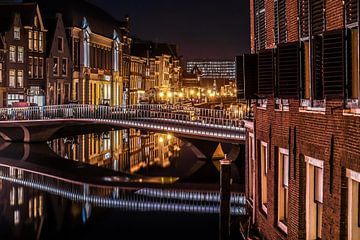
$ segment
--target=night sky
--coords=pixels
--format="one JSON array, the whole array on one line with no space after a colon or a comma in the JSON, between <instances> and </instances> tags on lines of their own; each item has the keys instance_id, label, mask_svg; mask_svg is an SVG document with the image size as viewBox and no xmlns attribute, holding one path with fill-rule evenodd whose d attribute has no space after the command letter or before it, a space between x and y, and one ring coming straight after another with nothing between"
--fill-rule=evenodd
<instances>
[{"instance_id":1,"label":"night sky","mask_svg":"<svg viewBox=\"0 0 360 240\"><path fill-rule=\"evenodd\" d=\"M90 2L100 6L116 18L121 19L125 14L129 14L131 22L131 34L142 39L163 42L173 43L179 45L180 53L185 59L198 58L204 58L233 59L236 55L249 51L249 0L138 0L87 0Z\"/></svg>"}]
</instances>

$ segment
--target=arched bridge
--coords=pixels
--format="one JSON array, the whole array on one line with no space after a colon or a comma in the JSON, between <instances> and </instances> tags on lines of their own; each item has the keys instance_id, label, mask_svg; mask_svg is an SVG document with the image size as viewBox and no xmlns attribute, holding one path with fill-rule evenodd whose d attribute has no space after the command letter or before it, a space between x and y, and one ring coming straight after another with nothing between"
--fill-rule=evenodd
<instances>
[{"instance_id":1,"label":"arched bridge","mask_svg":"<svg viewBox=\"0 0 360 240\"><path fill-rule=\"evenodd\" d=\"M216 141L225 142L242 143L245 139L245 130L242 119L232 119L230 113L222 110L204 109L199 108L162 105L135 105L123 107L119 106L109 106L75 104L63 105L36 107L14 108L0 108L0 135L4 140L9 141L38 142L50 140L58 133L62 131L76 130L79 134L88 127L97 128L105 127L114 128L136 128L157 131L171 132L176 135L190 138L205 139Z\"/></svg>"}]
</instances>

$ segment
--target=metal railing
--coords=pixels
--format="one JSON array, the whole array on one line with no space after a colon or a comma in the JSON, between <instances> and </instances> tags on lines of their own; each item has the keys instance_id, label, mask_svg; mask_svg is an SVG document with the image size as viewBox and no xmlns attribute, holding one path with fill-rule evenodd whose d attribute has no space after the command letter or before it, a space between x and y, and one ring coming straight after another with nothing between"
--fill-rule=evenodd
<instances>
[{"instance_id":1,"label":"metal railing","mask_svg":"<svg viewBox=\"0 0 360 240\"><path fill-rule=\"evenodd\" d=\"M110 122L114 123L119 122L129 125L131 127L137 127L154 128L160 130L206 135L210 135L218 137L235 138L243 139L245 131L242 119L234 119L226 117L226 111L221 110L189 108L191 109L162 105L133 105L125 107L120 106L87 105L83 104L70 104L66 105L55 105L38 107L0 108L0 121L15 121L38 120L63 119L72 119L95 120L103 122ZM216 130L216 133L210 130Z\"/></svg>"}]
</instances>

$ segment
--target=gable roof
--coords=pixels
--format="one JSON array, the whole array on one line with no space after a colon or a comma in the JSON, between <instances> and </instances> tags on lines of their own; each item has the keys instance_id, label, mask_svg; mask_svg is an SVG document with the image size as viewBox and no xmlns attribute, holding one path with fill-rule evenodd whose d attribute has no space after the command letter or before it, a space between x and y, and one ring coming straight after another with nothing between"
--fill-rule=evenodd
<instances>
[{"instance_id":1,"label":"gable roof","mask_svg":"<svg viewBox=\"0 0 360 240\"><path fill-rule=\"evenodd\" d=\"M22 25L27 26L32 26L33 24L34 15L35 15L37 10L36 7L36 3L28 3L20 4L22 3L14 4L4 4L0 3L0 32L5 32L9 31L13 23L13 20L16 13L20 14Z\"/></svg>"},{"instance_id":2,"label":"gable roof","mask_svg":"<svg viewBox=\"0 0 360 240\"><path fill-rule=\"evenodd\" d=\"M169 55L176 58L178 57L177 48L178 47L174 44L161 43L157 43L150 41L144 41L137 39L135 39L131 45L131 55L141 57L148 57L146 56L153 57L160 56L164 54Z\"/></svg>"},{"instance_id":3,"label":"gable roof","mask_svg":"<svg viewBox=\"0 0 360 240\"><path fill-rule=\"evenodd\" d=\"M56 1L42 0L38 0L39 5L42 12L46 19L53 18L56 13L63 13L63 20L65 27L77 27L82 28L82 22L85 17L92 32L109 38L113 38L114 28L119 35L122 31L123 24L121 21L117 20L108 13L102 9L94 5L83 0L66 0Z\"/></svg>"}]
</instances>

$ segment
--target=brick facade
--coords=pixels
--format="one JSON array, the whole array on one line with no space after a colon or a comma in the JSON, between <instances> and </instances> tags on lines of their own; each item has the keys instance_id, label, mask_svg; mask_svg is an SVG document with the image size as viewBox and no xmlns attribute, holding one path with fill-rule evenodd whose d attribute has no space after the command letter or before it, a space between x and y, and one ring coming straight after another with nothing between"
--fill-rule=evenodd
<instances>
[{"instance_id":1,"label":"brick facade","mask_svg":"<svg viewBox=\"0 0 360 240\"><path fill-rule=\"evenodd\" d=\"M344 180L344 170L348 168L360 173L360 148L355 147L360 138L360 116L347 116L343 114L342 101L327 101L325 114L317 112L299 112L299 100L290 100L290 111L274 111L274 100L269 98L266 110L255 107L255 134L256 142L263 141L268 143L268 193L267 216L259 208L259 204L256 204L256 222L262 234L268 239L296 239L305 238L305 210L306 168L303 156L309 156L324 161L324 179L323 192L324 196L322 226L322 239L342 239L347 235L343 228L347 220L347 212L346 208L347 198L346 177ZM277 226L277 158L275 154L275 146L277 147L289 149L289 164L290 168L289 187L289 194L288 198L289 204L288 234L283 233ZM256 181L259 182L259 156L256 150ZM260 186L256 183L256 194L260 196ZM330 146L333 138L333 148Z\"/></svg>"}]
</instances>

